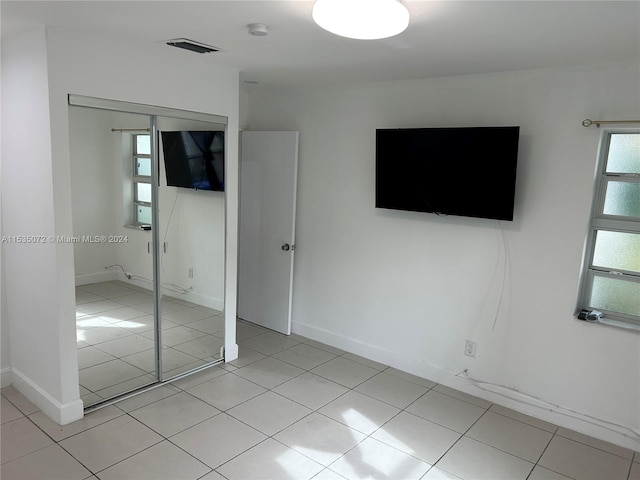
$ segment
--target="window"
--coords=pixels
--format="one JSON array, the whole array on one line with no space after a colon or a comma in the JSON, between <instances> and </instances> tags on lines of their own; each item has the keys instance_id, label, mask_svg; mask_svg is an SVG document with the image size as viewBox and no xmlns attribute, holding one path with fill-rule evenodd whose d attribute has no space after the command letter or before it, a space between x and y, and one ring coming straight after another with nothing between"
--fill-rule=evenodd
<instances>
[{"instance_id":1,"label":"window","mask_svg":"<svg viewBox=\"0 0 640 480\"><path fill-rule=\"evenodd\" d=\"M585 260L579 300L579 309L596 310L603 313L602 322L640 329L640 131L603 131L601 139L598 163L598 176L596 180L590 227L586 243Z\"/></svg>"},{"instance_id":2,"label":"window","mask_svg":"<svg viewBox=\"0 0 640 480\"><path fill-rule=\"evenodd\" d=\"M150 135L146 134L137 134L133 136L133 153L132 157L133 163L133 218L136 225L151 225L152 221L151 214L151 154Z\"/></svg>"}]
</instances>

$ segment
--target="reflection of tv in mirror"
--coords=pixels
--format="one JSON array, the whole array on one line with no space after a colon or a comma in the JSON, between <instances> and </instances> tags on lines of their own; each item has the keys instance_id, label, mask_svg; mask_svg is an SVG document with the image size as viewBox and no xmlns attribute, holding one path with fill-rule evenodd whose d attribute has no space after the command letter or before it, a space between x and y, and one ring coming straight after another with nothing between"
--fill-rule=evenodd
<instances>
[{"instance_id":1,"label":"reflection of tv in mirror","mask_svg":"<svg viewBox=\"0 0 640 480\"><path fill-rule=\"evenodd\" d=\"M167 186L190 188L200 190L224 191L224 131L161 131Z\"/></svg>"}]
</instances>

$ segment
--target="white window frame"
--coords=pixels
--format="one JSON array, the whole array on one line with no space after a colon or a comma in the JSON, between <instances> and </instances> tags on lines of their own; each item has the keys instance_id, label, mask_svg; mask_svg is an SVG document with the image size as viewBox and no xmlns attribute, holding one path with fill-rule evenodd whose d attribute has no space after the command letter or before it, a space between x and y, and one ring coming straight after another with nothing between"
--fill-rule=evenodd
<instances>
[{"instance_id":1,"label":"white window frame","mask_svg":"<svg viewBox=\"0 0 640 480\"><path fill-rule=\"evenodd\" d=\"M137 197L137 184L148 184L151 189L152 178L151 175L147 176L137 174L137 159L142 158L149 159L150 163L152 160L150 154L142 154L137 152L137 137L142 136L146 136L150 137L150 134L146 133L132 134L132 181L132 214L133 224L138 226L151 224L151 222L147 223L141 222L138 219L137 210L139 206L142 206L151 208L151 202L140 201Z\"/></svg>"},{"instance_id":2,"label":"white window frame","mask_svg":"<svg viewBox=\"0 0 640 480\"><path fill-rule=\"evenodd\" d=\"M596 322L640 331L640 316L611 311L589 305L589 301L594 278L598 276L640 283L640 276L638 272L620 271L614 271L593 265L596 236L599 230L640 234L640 219L629 217L604 214L604 206L607 182L611 180L640 183L640 174L625 173L615 174L606 172L610 140L612 135L617 133L630 134L640 134L640 129L604 129L601 134L598 152L597 174L595 179L589 228L585 244L584 256L576 314L576 318L582 309L592 310L597 309L603 313L604 317Z\"/></svg>"}]
</instances>

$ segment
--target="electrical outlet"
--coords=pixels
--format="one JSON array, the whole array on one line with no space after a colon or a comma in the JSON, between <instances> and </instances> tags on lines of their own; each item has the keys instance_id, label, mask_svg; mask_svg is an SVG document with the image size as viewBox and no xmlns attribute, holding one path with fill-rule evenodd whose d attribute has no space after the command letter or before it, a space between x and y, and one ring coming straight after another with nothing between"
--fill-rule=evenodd
<instances>
[{"instance_id":1,"label":"electrical outlet","mask_svg":"<svg viewBox=\"0 0 640 480\"><path fill-rule=\"evenodd\" d=\"M465 355L475 358L476 354L476 342L469 340L467 340L465 344Z\"/></svg>"},{"instance_id":2,"label":"electrical outlet","mask_svg":"<svg viewBox=\"0 0 640 480\"><path fill-rule=\"evenodd\" d=\"M193 279L193 267L190 267L188 270L188 278Z\"/></svg>"}]
</instances>

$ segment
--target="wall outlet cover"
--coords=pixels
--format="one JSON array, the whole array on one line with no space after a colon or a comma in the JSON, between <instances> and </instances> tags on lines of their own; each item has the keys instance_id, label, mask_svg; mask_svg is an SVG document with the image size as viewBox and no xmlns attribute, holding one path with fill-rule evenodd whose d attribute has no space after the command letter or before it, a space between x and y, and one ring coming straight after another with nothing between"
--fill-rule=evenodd
<instances>
[{"instance_id":1,"label":"wall outlet cover","mask_svg":"<svg viewBox=\"0 0 640 480\"><path fill-rule=\"evenodd\" d=\"M467 340L465 344L465 355L475 358L476 352L476 342L469 340Z\"/></svg>"}]
</instances>

